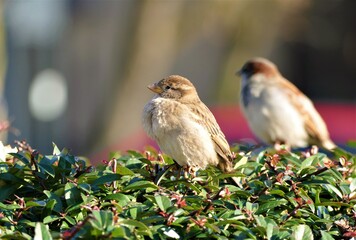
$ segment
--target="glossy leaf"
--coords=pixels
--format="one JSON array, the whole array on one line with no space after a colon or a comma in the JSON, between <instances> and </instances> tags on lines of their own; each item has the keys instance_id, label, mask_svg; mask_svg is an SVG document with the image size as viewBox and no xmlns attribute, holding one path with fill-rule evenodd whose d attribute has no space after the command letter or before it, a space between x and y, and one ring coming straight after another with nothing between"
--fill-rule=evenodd
<instances>
[{"instance_id":1,"label":"glossy leaf","mask_svg":"<svg viewBox=\"0 0 356 240\"><path fill-rule=\"evenodd\" d=\"M168 197L164 196L157 195L156 197L155 195L155 200L158 206L161 210L161 211L166 212L166 211L171 205L171 201Z\"/></svg>"},{"instance_id":2,"label":"glossy leaf","mask_svg":"<svg viewBox=\"0 0 356 240\"><path fill-rule=\"evenodd\" d=\"M356 157L338 148L327 157L334 161L339 161L343 157L343 164L328 165L322 153L306 158L304 153L298 151L286 152L263 147L253 149L249 146L239 146L234 150L237 154L233 164L235 168L235 173L223 173L215 167L199 170L195 176L187 175L173 166L167 167L154 150L144 158L142 153L133 151L115 156L116 169L106 161L93 167L81 157L72 156L67 149L60 150L56 145L52 155L38 154L30 161L31 153L25 150L19 153L13 161L0 164L0 230L4 240L14 236L18 239L30 239L36 236L58 239L101 239L105 238L126 239L243 239L338 239L343 237L339 230L344 226L355 226L356 220L350 216L356 209L354 195L356 188L355 175ZM227 179L232 177L238 177L238 186ZM171 158L164 156L165 160L172 162Z\"/></svg>"},{"instance_id":3,"label":"glossy leaf","mask_svg":"<svg viewBox=\"0 0 356 240\"><path fill-rule=\"evenodd\" d=\"M138 190L146 190L151 188L152 189L158 189L158 186L151 182L142 180L143 181L138 181L131 184L124 188L123 191Z\"/></svg>"},{"instance_id":4,"label":"glossy leaf","mask_svg":"<svg viewBox=\"0 0 356 240\"><path fill-rule=\"evenodd\" d=\"M34 240L42 240L46 239L47 240L51 240L52 238L52 237L49 231L48 226L42 223L39 222L37 223L36 224L34 238Z\"/></svg>"},{"instance_id":5,"label":"glossy leaf","mask_svg":"<svg viewBox=\"0 0 356 240\"><path fill-rule=\"evenodd\" d=\"M103 176L102 176L94 181L93 184L94 185L99 185L107 183L112 183L110 182L116 181L121 179L121 175L117 174L108 174Z\"/></svg>"},{"instance_id":6,"label":"glossy leaf","mask_svg":"<svg viewBox=\"0 0 356 240\"><path fill-rule=\"evenodd\" d=\"M298 225L293 227L293 233L291 237L292 240L313 240L314 238L311 230L309 226L307 225Z\"/></svg>"}]
</instances>

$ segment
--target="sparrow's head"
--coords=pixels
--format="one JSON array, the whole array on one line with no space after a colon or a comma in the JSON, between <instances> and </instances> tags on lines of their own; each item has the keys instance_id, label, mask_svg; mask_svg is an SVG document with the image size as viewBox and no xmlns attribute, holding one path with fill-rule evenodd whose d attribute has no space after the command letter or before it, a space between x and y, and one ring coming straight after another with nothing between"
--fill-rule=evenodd
<instances>
[{"instance_id":1,"label":"sparrow's head","mask_svg":"<svg viewBox=\"0 0 356 240\"><path fill-rule=\"evenodd\" d=\"M264 74L265 76L272 77L278 75L279 75L279 73L278 69L275 64L264 58L258 57L250 60L246 62L243 66L236 74L241 76L244 77L248 78L255 74Z\"/></svg>"},{"instance_id":2,"label":"sparrow's head","mask_svg":"<svg viewBox=\"0 0 356 240\"><path fill-rule=\"evenodd\" d=\"M187 79L181 76L177 75L172 75L148 86L148 88L152 91L156 93L161 97L166 98L178 100L192 98L197 98L198 96L195 88L193 84Z\"/></svg>"}]
</instances>

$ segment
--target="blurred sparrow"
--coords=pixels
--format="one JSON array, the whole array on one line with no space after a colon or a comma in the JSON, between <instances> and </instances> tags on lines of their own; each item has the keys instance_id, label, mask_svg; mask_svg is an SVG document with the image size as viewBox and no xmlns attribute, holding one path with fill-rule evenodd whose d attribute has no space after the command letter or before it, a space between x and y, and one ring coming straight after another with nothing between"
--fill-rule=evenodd
<instances>
[{"instance_id":1,"label":"blurred sparrow","mask_svg":"<svg viewBox=\"0 0 356 240\"><path fill-rule=\"evenodd\" d=\"M200 169L204 169L209 165L216 166L224 172L230 172L233 170L232 165L232 154L228 143L213 115L205 104L201 101L193 84L187 79L181 76L176 75L172 75L153 84L147 87L156 94L145 106L143 112L143 126L148 135L157 142L161 150L173 158L179 165L194 171Z\"/></svg>"},{"instance_id":2,"label":"blurred sparrow","mask_svg":"<svg viewBox=\"0 0 356 240\"><path fill-rule=\"evenodd\" d=\"M330 139L326 125L309 98L302 93L298 88L281 75L275 64L264 58L254 58L247 62L238 73L242 77L241 94L241 107L250 127L257 137L269 144L285 144L291 147L305 147L309 145L315 144L330 150L337 147Z\"/></svg>"}]
</instances>

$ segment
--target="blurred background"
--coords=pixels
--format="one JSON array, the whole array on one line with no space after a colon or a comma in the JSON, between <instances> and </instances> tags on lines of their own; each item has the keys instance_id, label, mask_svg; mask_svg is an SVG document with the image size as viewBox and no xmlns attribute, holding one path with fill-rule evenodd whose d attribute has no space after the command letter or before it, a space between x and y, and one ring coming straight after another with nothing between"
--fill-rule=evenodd
<instances>
[{"instance_id":1,"label":"blurred background","mask_svg":"<svg viewBox=\"0 0 356 240\"><path fill-rule=\"evenodd\" d=\"M344 144L349 140L356 139L356 1L310 0L289 1L279 0L130 0L6 0L0 2L0 86L1 100L0 121L8 120L11 126L8 132L2 132L2 140L10 144L16 139L25 139L35 148L45 153L51 153L53 141L61 148L68 147L73 154L89 156L95 161L106 156L113 150L141 149L151 143L141 129L141 113L145 104L153 95L145 86L172 74L180 74L190 79L196 86L201 98L213 111L231 143L243 141L255 141L238 108L240 79L234 75L246 60L256 56L266 57L275 62L284 76L293 82L316 103L330 130L332 138L339 144Z\"/></svg>"}]
</instances>

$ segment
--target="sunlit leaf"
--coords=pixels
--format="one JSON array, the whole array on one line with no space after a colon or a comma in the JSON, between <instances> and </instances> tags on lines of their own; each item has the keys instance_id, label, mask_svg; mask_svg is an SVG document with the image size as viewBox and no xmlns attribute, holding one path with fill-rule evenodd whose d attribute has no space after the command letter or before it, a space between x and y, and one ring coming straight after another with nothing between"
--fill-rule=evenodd
<instances>
[{"instance_id":1,"label":"sunlit leaf","mask_svg":"<svg viewBox=\"0 0 356 240\"><path fill-rule=\"evenodd\" d=\"M282 200L278 200L267 202L261 205L256 212L256 214L260 214L270 210L272 210L276 207L283 205L285 205L288 201L284 199L280 199Z\"/></svg>"},{"instance_id":2,"label":"sunlit leaf","mask_svg":"<svg viewBox=\"0 0 356 240\"><path fill-rule=\"evenodd\" d=\"M46 239L47 240L51 240L52 238L52 237L49 231L48 226L43 223L37 222L36 225L35 229L34 240L42 240Z\"/></svg>"},{"instance_id":3,"label":"sunlit leaf","mask_svg":"<svg viewBox=\"0 0 356 240\"><path fill-rule=\"evenodd\" d=\"M43 219L43 223L46 224L56 221L60 219L60 217L53 215L49 215L47 216Z\"/></svg>"},{"instance_id":4,"label":"sunlit leaf","mask_svg":"<svg viewBox=\"0 0 356 240\"><path fill-rule=\"evenodd\" d=\"M176 239L180 239L180 235L173 229L171 228L167 228L169 229L164 229L164 232L163 230L164 235L165 235L170 238Z\"/></svg>"},{"instance_id":5,"label":"sunlit leaf","mask_svg":"<svg viewBox=\"0 0 356 240\"><path fill-rule=\"evenodd\" d=\"M116 169L116 173L122 175L134 175L134 172L133 172L129 169L123 166L119 165L118 165Z\"/></svg>"},{"instance_id":6,"label":"sunlit leaf","mask_svg":"<svg viewBox=\"0 0 356 240\"><path fill-rule=\"evenodd\" d=\"M158 196L155 196L155 200L159 208L164 212L166 212L167 209L172 205L171 201L168 197L160 195L156 195Z\"/></svg>"},{"instance_id":7,"label":"sunlit leaf","mask_svg":"<svg viewBox=\"0 0 356 240\"><path fill-rule=\"evenodd\" d=\"M307 191L306 193L303 189L299 189L300 193L299 191L299 194L310 208L313 213L315 212L315 208L313 200L308 196Z\"/></svg>"},{"instance_id":8,"label":"sunlit leaf","mask_svg":"<svg viewBox=\"0 0 356 240\"><path fill-rule=\"evenodd\" d=\"M339 189L338 189L334 186L330 184L325 184L321 185L323 186L329 190L329 191L334 193L342 199L343 197L343 196Z\"/></svg>"},{"instance_id":9,"label":"sunlit leaf","mask_svg":"<svg viewBox=\"0 0 356 240\"><path fill-rule=\"evenodd\" d=\"M327 232L322 230L320 231L321 233L321 240L334 240L334 238Z\"/></svg>"},{"instance_id":10,"label":"sunlit leaf","mask_svg":"<svg viewBox=\"0 0 356 240\"><path fill-rule=\"evenodd\" d=\"M92 213L93 218L90 220L91 222L94 227L100 230L104 230L113 224L113 213L109 211L102 211L94 210Z\"/></svg>"},{"instance_id":11,"label":"sunlit leaf","mask_svg":"<svg viewBox=\"0 0 356 240\"><path fill-rule=\"evenodd\" d=\"M106 195L106 199L111 200L115 200L122 206L124 206L128 204L131 200L129 196L121 193L114 193L116 194L111 194L107 196Z\"/></svg>"},{"instance_id":12,"label":"sunlit leaf","mask_svg":"<svg viewBox=\"0 0 356 240\"><path fill-rule=\"evenodd\" d=\"M138 181L131 184L124 188L123 191L138 190L138 189L141 190L150 189L148 188L154 189L158 189L158 185L157 187L154 183L147 181L141 180L143 181Z\"/></svg>"},{"instance_id":13,"label":"sunlit leaf","mask_svg":"<svg viewBox=\"0 0 356 240\"><path fill-rule=\"evenodd\" d=\"M122 219L124 220L120 220L120 223L124 225L136 227L141 230L145 230L147 231L150 229L147 226L139 221L128 219Z\"/></svg>"},{"instance_id":14,"label":"sunlit leaf","mask_svg":"<svg viewBox=\"0 0 356 240\"><path fill-rule=\"evenodd\" d=\"M52 165L46 163L41 161L38 165L41 171L45 172L46 173L53 178L55 177L55 172L52 166Z\"/></svg>"},{"instance_id":15,"label":"sunlit leaf","mask_svg":"<svg viewBox=\"0 0 356 240\"><path fill-rule=\"evenodd\" d=\"M74 185L76 184L71 183L67 183L65 186L65 192L64 196L68 205L75 205L81 203L82 199L81 201L80 193L79 189Z\"/></svg>"},{"instance_id":16,"label":"sunlit leaf","mask_svg":"<svg viewBox=\"0 0 356 240\"><path fill-rule=\"evenodd\" d=\"M291 239L296 240L310 240L314 239L312 232L309 226L307 225L298 225L293 227L293 233L291 237Z\"/></svg>"},{"instance_id":17,"label":"sunlit leaf","mask_svg":"<svg viewBox=\"0 0 356 240\"><path fill-rule=\"evenodd\" d=\"M340 207L344 206L346 207L350 207L354 205L350 204L349 204L341 202L322 202L316 205L321 206L327 206Z\"/></svg>"},{"instance_id":18,"label":"sunlit leaf","mask_svg":"<svg viewBox=\"0 0 356 240\"><path fill-rule=\"evenodd\" d=\"M355 221L351 216L356 209L353 195L356 191L356 184L354 171L356 162L355 156L340 149L330 154L329 159L336 160L343 156L349 165L341 166L337 165L324 168L324 154L317 154L306 159L304 154L295 149L291 152L277 151L273 148L244 146L245 156L237 155L235 173L223 173L214 166L199 170L196 176L184 175L172 166L164 175L165 163L158 159L155 151L148 161L141 152L129 151L128 154L116 155L116 169L105 160L94 167L80 157L71 155L67 149L60 150L54 145L54 155L37 154L34 158L27 149L19 153L23 160L19 159L0 164L0 233L4 239L32 239L35 233L46 240L48 231L53 239L101 239L105 238L130 239L231 239L336 239L343 237L339 230L344 226L355 226ZM238 176L238 185L226 179ZM275 159L272 168L267 162L271 158ZM166 160L173 161L170 157L163 156Z\"/></svg>"},{"instance_id":19,"label":"sunlit leaf","mask_svg":"<svg viewBox=\"0 0 356 240\"><path fill-rule=\"evenodd\" d=\"M352 179L352 180L350 184L350 191L353 192L356 190L356 178Z\"/></svg>"},{"instance_id":20,"label":"sunlit leaf","mask_svg":"<svg viewBox=\"0 0 356 240\"><path fill-rule=\"evenodd\" d=\"M30 164L30 160L26 157L19 153L10 153L8 154L22 161L25 165L29 165Z\"/></svg>"},{"instance_id":21,"label":"sunlit leaf","mask_svg":"<svg viewBox=\"0 0 356 240\"><path fill-rule=\"evenodd\" d=\"M300 167L301 169L301 170L307 167L311 166L315 166L317 164L314 164L318 161L318 157L317 155L313 155L309 157L304 160L303 161Z\"/></svg>"}]
</instances>

